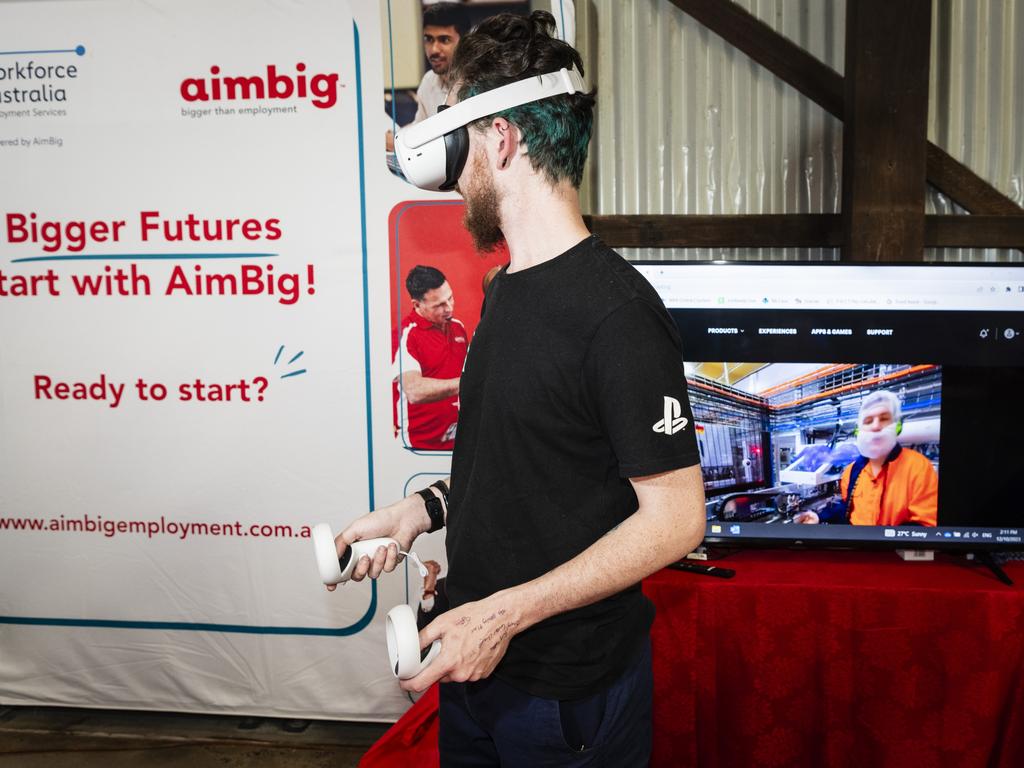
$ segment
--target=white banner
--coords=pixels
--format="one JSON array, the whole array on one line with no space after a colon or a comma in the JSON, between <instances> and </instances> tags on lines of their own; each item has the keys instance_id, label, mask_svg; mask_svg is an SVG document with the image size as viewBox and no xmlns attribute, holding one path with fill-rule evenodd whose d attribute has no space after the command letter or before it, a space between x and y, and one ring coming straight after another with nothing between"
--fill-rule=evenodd
<instances>
[{"instance_id":1,"label":"white banner","mask_svg":"<svg viewBox=\"0 0 1024 768\"><path fill-rule=\"evenodd\" d=\"M0 2L0 496L0 702L383 720L396 718L410 704L387 670L382 617L393 604L418 598L419 576L404 568L374 584L347 585L330 595L318 582L308 527L323 520L335 527L448 473L450 452L418 450L403 439L393 392L395 332L410 306L402 281L410 266L431 261L452 265L471 248L458 224L462 209L448 196L417 192L388 171L384 153L385 116L381 10L375 3L163 0L142 4L127 0ZM500 257L474 258L457 278L468 315L479 314L479 278ZM441 536L417 541L418 554L444 562Z\"/></svg>"}]
</instances>

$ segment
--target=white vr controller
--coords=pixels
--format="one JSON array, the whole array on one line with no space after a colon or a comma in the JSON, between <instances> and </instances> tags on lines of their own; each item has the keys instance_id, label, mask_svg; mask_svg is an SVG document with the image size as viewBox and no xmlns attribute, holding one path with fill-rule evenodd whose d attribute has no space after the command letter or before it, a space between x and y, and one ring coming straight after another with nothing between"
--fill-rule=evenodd
<instances>
[{"instance_id":1,"label":"white vr controller","mask_svg":"<svg viewBox=\"0 0 1024 768\"><path fill-rule=\"evenodd\" d=\"M415 614L411 606L402 604L391 609L386 618L386 638L391 670L396 677L403 680L412 678L419 674L440 652L440 640L435 640L429 648L421 652ZM335 585L349 580L358 561L365 555L372 560L380 547L399 546L392 538L379 538L357 541L350 545L339 558L334 536L328 524L321 523L313 526L312 537L320 577L325 585ZM415 553L398 551L415 562L422 578L429 572Z\"/></svg>"}]
</instances>

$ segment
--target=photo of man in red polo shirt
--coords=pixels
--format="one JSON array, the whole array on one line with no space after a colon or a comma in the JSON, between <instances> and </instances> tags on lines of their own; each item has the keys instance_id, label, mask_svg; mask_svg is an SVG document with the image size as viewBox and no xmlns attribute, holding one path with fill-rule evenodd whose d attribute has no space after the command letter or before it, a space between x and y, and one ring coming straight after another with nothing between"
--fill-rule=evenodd
<instances>
[{"instance_id":1,"label":"photo of man in red polo shirt","mask_svg":"<svg viewBox=\"0 0 1024 768\"><path fill-rule=\"evenodd\" d=\"M409 270L405 283L413 308L402 320L400 341L395 359L396 379L399 385L398 417L404 443L412 449L446 451L453 449L459 410L459 383L468 348L468 335L462 322L453 316L454 296L444 274L434 267L418 265Z\"/></svg>"}]
</instances>

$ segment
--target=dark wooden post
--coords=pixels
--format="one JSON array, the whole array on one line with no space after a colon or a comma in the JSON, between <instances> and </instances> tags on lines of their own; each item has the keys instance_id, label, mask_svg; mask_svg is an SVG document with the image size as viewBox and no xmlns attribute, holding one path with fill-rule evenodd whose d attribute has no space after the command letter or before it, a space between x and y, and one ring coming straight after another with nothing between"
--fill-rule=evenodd
<instances>
[{"instance_id":1,"label":"dark wooden post","mask_svg":"<svg viewBox=\"0 0 1024 768\"><path fill-rule=\"evenodd\" d=\"M844 260L877 261L919 261L924 258L926 165L931 0L848 0L844 83L843 196Z\"/></svg>"}]
</instances>

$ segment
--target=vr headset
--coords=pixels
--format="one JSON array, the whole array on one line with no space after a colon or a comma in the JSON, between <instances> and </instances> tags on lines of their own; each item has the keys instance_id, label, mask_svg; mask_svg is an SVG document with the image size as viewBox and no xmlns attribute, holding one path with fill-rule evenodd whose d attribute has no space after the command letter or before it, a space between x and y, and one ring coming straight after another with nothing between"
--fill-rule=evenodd
<instances>
[{"instance_id":1,"label":"vr headset","mask_svg":"<svg viewBox=\"0 0 1024 768\"><path fill-rule=\"evenodd\" d=\"M531 102L563 94L570 95L584 90L583 78L575 67L571 71L564 68L554 72L521 80L484 92L450 107L439 107L438 114L404 129L394 138L395 152L406 179L416 186L425 190L448 191L454 188L468 158L469 145L468 124L493 114Z\"/></svg>"}]
</instances>

